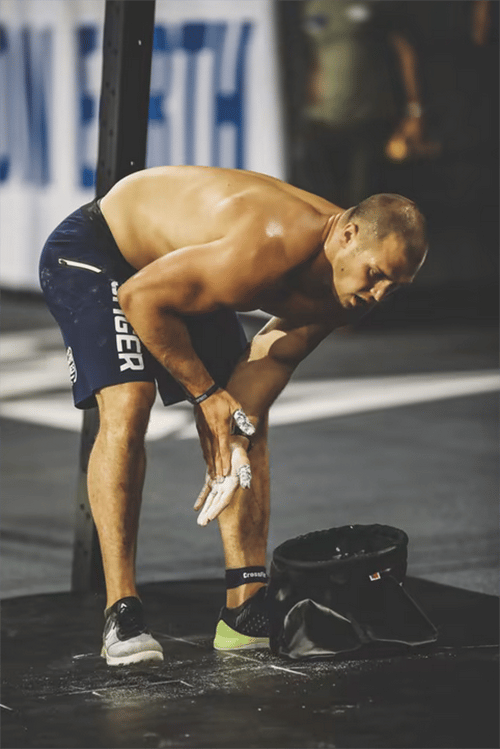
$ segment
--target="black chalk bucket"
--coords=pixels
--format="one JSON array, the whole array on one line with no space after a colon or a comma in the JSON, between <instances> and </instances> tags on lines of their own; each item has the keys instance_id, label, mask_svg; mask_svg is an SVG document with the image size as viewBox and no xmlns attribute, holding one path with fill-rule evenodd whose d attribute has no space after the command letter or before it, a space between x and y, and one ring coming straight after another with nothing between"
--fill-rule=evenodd
<instances>
[{"instance_id":1,"label":"black chalk bucket","mask_svg":"<svg viewBox=\"0 0 500 749\"><path fill-rule=\"evenodd\" d=\"M270 614L270 645L273 653L296 659L331 656L385 644L397 647L413 647L434 642L437 638L437 630L404 588L407 564L408 535L403 531L390 526L375 524L371 525L352 525L316 531L287 540L274 550L271 566L268 599Z\"/></svg>"}]
</instances>

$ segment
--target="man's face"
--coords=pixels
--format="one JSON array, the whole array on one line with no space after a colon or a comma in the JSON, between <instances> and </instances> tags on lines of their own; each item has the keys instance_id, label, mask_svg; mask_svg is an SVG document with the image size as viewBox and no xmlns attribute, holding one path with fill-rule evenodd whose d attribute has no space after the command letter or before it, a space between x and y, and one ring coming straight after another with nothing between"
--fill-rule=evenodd
<instances>
[{"instance_id":1,"label":"man's face","mask_svg":"<svg viewBox=\"0 0 500 749\"><path fill-rule=\"evenodd\" d=\"M335 291L343 308L367 307L384 299L403 285L411 283L424 261L425 255L417 263L409 259L405 243L402 237L395 233L391 233L381 241L371 238L362 239L358 235L351 238L337 257L333 266Z\"/></svg>"}]
</instances>

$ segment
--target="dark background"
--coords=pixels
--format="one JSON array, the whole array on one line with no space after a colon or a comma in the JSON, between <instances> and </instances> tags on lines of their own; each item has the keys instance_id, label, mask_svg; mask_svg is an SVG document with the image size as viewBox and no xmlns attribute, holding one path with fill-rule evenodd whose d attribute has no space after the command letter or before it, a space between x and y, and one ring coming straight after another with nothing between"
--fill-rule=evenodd
<instances>
[{"instance_id":1,"label":"dark background","mask_svg":"<svg viewBox=\"0 0 500 749\"><path fill-rule=\"evenodd\" d=\"M368 317L363 325L397 324L437 320L455 321L468 320L487 325L496 324L498 313L498 186L498 145L499 135L498 112L499 73L498 44L498 2L489 2L489 30L484 44L480 46L472 41L472 2L451 0L409 0L402 2L372 2L384 22L404 35L413 46L417 57L427 135L441 144L439 156L395 164L386 159L372 176L372 188L365 197L374 192L395 192L415 200L427 218L431 251L415 286ZM289 181L305 188L298 164L299 159L301 119L307 96L307 74L310 52L302 20L304 4L301 0L283 0L277 3L287 127ZM404 108L404 99L395 59L391 58L389 64L400 117Z\"/></svg>"}]
</instances>

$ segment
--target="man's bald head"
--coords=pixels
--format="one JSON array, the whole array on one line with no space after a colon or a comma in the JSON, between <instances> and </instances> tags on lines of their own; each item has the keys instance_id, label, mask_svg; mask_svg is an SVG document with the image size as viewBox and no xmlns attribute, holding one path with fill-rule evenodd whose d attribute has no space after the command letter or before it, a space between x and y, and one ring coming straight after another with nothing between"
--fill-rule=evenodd
<instances>
[{"instance_id":1,"label":"man's bald head","mask_svg":"<svg viewBox=\"0 0 500 749\"><path fill-rule=\"evenodd\" d=\"M406 197L395 194L379 193L366 199L348 211L343 223L351 222L358 225L361 233L367 237L372 236L379 243L391 233L395 233L404 239L408 258L417 265L421 264L425 256L428 245L426 234L426 220L415 203Z\"/></svg>"}]
</instances>

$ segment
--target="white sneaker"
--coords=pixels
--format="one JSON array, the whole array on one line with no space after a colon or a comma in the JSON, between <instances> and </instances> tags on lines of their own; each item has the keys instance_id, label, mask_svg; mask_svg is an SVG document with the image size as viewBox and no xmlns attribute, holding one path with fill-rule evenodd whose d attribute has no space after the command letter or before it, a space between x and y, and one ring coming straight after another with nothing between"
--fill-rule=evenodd
<instances>
[{"instance_id":1,"label":"white sneaker","mask_svg":"<svg viewBox=\"0 0 500 749\"><path fill-rule=\"evenodd\" d=\"M105 611L106 618L103 636L103 644L100 656L105 657L108 665L116 666L147 661L163 661L163 651L161 646L151 635L145 625L143 609L141 601L135 597L126 597L121 599Z\"/></svg>"}]
</instances>

